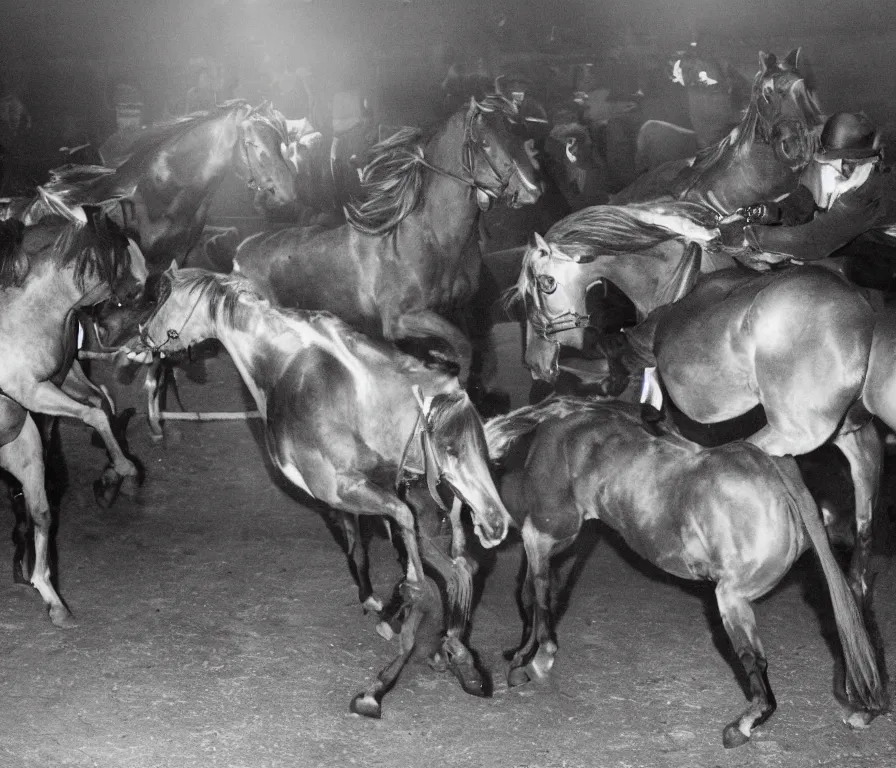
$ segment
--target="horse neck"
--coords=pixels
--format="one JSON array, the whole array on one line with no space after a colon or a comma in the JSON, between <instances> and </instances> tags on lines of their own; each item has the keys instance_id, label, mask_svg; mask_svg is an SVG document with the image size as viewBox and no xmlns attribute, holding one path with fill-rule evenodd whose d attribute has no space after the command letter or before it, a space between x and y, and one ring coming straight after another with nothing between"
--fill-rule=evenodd
<instances>
[{"instance_id":1,"label":"horse neck","mask_svg":"<svg viewBox=\"0 0 896 768\"><path fill-rule=\"evenodd\" d=\"M741 207L761 201L772 200L794 189L798 180L798 172L792 170L778 159L772 147L757 135L759 117L755 106L751 106L744 118L735 130L737 139L729 140L709 167L699 172L696 181L691 183L683 199L708 205L722 215L729 215Z\"/></svg>"},{"instance_id":2,"label":"horse neck","mask_svg":"<svg viewBox=\"0 0 896 768\"><path fill-rule=\"evenodd\" d=\"M643 253L630 253L603 255L589 265L584 265L578 280L579 289L585 293L590 285L599 279L609 280L631 300L641 321L657 308L672 302L688 291L696 280L700 264L698 247L693 252L677 240L670 240Z\"/></svg>"},{"instance_id":3,"label":"horse neck","mask_svg":"<svg viewBox=\"0 0 896 768\"><path fill-rule=\"evenodd\" d=\"M442 251L446 253L459 253L469 241L478 222L479 210L473 189L456 179L426 168L421 198L423 204L408 218L415 217L423 221ZM425 158L431 165L467 179L468 172L464 170L462 161L465 130L464 117L456 113L431 139L424 149Z\"/></svg>"},{"instance_id":4,"label":"horse neck","mask_svg":"<svg viewBox=\"0 0 896 768\"><path fill-rule=\"evenodd\" d=\"M161 147L150 162L150 168L157 171L152 177L154 186L163 187L168 183L180 188L184 183L195 185L200 198L211 196L229 167L239 161L237 154L239 147L239 110L234 110L216 119L199 124L169 145Z\"/></svg>"}]
</instances>

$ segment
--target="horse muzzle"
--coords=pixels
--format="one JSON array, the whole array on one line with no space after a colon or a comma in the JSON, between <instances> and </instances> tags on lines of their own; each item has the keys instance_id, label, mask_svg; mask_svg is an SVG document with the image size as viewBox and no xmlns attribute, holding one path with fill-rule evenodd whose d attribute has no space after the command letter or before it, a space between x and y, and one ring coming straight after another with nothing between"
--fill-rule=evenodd
<instances>
[{"instance_id":1,"label":"horse muzzle","mask_svg":"<svg viewBox=\"0 0 896 768\"><path fill-rule=\"evenodd\" d=\"M560 342L549 340L535 334L532 329L531 324L528 325L524 364L530 371L533 378L541 380L551 384L555 383L559 374L559 364Z\"/></svg>"}]
</instances>

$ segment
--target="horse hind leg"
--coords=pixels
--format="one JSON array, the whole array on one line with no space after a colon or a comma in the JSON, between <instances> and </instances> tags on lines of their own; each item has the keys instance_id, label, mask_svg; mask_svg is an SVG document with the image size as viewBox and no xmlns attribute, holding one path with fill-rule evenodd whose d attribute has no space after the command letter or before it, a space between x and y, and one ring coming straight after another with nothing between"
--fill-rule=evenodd
<instances>
[{"instance_id":1,"label":"horse hind leg","mask_svg":"<svg viewBox=\"0 0 896 768\"><path fill-rule=\"evenodd\" d=\"M867 570L871 555L873 522L873 515L876 508L883 464L883 445L875 426L871 421L857 430L839 434L833 442L843 453L849 462L855 496L856 542L850 564L849 583L860 609L864 607L868 594Z\"/></svg>"},{"instance_id":2,"label":"horse hind leg","mask_svg":"<svg viewBox=\"0 0 896 768\"><path fill-rule=\"evenodd\" d=\"M767 661L757 629L753 610L749 602L730 588L720 584L716 587L716 597L723 624L746 674L749 690L750 706L736 719L723 729L723 744L726 749L743 745L749 740L754 729L768 718L776 710L776 703L767 678Z\"/></svg>"},{"instance_id":3,"label":"horse hind leg","mask_svg":"<svg viewBox=\"0 0 896 768\"><path fill-rule=\"evenodd\" d=\"M383 611L384 605L381 599L375 595L370 579L369 568L369 556L366 544L364 540L358 515L348 513L343 516L342 521L346 539L347 554L349 559L350 569L358 587L359 600L365 613L371 612L378 615Z\"/></svg>"},{"instance_id":4,"label":"horse hind leg","mask_svg":"<svg viewBox=\"0 0 896 768\"><path fill-rule=\"evenodd\" d=\"M43 448L38 430L29 414L21 431L15 439L0 448L0 465L21 482L25 506L34 526L34 564L30 574L30 583L38 590L48 607L51 620L57 627L66 628L76 626L72 616L52 585L48 560L49 539L51 526L51 512L44 484Z\"/></svg>"},{"instance_id":5,"label":"horse hind leg","mask_svg":"<svg viewBox=\"0 0 896 768\"><path fill-rule=\"evenodd\" d=\"M523 526L522 535L528 563L524 590L528 589L535 602L531 606L531 620L528 637L511 661L508 673L508 685L512 687L523 684L535 678L541 679L547 676L551 669L558 649L551 604L551 582L550 565L552 556L573 544L575 536L558 541L549 534L538 530L528 517Z\"/></svg>"},{"instance_id":6,"label":"horse hind leg","mask_svg":"<svg viewBox=\"0 0 896 768\"><path fill-rule=\"evenodd\" d=\"M20 585L30 585L29 577L32 571L34 555L33 546L29 546L29 534L31 530L30 522L23 488L16 478L10 477L8 481L8 493L15 520L11 539L14 545L13 568L13 583Z\"/></svg>"},{"instance_id":7,"label":"horse hind leg","mask_svg":"<svg viewBox=\"0 0 896 768\"><path fill-rule=\"evenodd\" d=\"M399 635L399 653L378 674L373 684L353 699L350 708L351 713L377 718L381 717L381 700L394 684L412 652L416 641L416 633L424 615L424 605L428 587L425 580L422 562L417 544L414 516L409 507L393 494L379 488L362 475L353 473L339 478L336 494L340 501L340 510L345 513L385 515L392 518L399 526L407 555L407 563L401 592L408 610Z\"/></svg>"}]
</instances>

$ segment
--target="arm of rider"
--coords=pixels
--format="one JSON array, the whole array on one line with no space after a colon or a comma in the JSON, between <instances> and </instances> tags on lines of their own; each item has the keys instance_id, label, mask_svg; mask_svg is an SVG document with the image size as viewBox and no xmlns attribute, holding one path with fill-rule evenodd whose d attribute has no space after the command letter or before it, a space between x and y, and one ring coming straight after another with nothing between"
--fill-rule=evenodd
<instances>
[{"instance_id":1,"label":"arm of rider","mask_svg":"<svg viewBox=\"0 0 896 768\"><path fill-rule=\"evenodd\" d=\"M762 254L756 257L770 263L777 263L788 258L799 262L820 260L827 257L862 233L879 225L885 208L877 197L860 194L856 193L843 195L825 212L819 212L811 222L797 226L773 226L749 225L744 228L745 239L754 250ZM769 262L765 257L775 253L774 260Z\"/></svg>"}]
</instances>

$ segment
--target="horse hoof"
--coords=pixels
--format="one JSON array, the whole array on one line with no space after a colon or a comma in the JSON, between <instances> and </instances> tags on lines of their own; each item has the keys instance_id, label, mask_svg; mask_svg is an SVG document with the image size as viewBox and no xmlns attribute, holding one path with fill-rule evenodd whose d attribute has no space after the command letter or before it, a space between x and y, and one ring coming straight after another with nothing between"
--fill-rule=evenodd
<instances>
[{"instance_id":1,"label":"horse hoof","mask_svg":"<svg viewBox=\"0 0 896 768\"><path fill-rule=\"evenodd\" d=\"M158 445L162 445L164 441L164 434L160 432L161 433L157 433L152 431L150 433L150 438L153 444Z\"/></svg>"},{"instance_id":2,"label":"horse hoof","mask_svg":"<svg viewBox=\"0 0 896 768\"><path fill-rule=\"evenodd\" d=\"M368 694L358 694L352 701L350 707L350 711L355 714L370 718L380 719L382 714L380 703L372 696Z\"/></svg>"},{"instance_id":3,"label":"horse hoof","mask_svg":"<svg viewBox=\"0 0 896 768\"><path fill-rule=\"evenodd\" d=\"M513 688L530 682L530 677L525 668L526 667L514 667L509 670L508 675L508 687Z\"/></svg>"},{"instance_id":4,"label":"horse hoof","mask_svg":"<svg viewBox=\"0 0 896 768\"><path fill-rule=\"evenodd\" d=\"M745 744L749 741L750 736L743 733L738 726L737 722L727 725L723 732L723 746L727 749L735 748Z\"/></svg>"},{"instance_id":5,"label":"horse hoof","mask_svg":"<svg viewBox=\"0 0 896 768\"><path fill-rule=\"evenodd\" d=\"M369 613L378 614L382 613L384 606L382 601L374 595L371 595L362 602L362 608L365 615Z\"/></svg>"},{"instance_id":6,"label":"horse hoof","mask_svg":"<svg viewBox=\"0 0 896 768\"><path fill-rule=\"evenodd\" d=\"M866 710L856 710L843 717L843 721L851 730L863 730L868 728L877 714Z\"/></svg>"},{"instance_id":7,"label":"horse hoof","mask_svg":"<svg viewBox=\"0 0 896 768\"><path fill-rule=\"evenodd\" d=\"M445 672L448 668L447 658L439 651L436 651L431 654L427 660L427 664L436 672Z\"/></svg>"},{"instance_id":8,"label":"horse hoof","mask_svg":"<svg viewBox=\"0 0 896 768\"><path fill-rule=\"evenodd\" d=\"M489 698L491 694L489 690L485 686L483 678L479 671L472 664L466 665L455 665L453 664L448 667L459 682L464 692L470 695L482 698Z\"/></svg>"},{"instance_id":9,"label":"horse hoof","mask_svg":"<svg viewBox=\"0 0 896 768\"><path fill-rule=\"evenodd\" d=\"M395 635L389 623L385 621L379 621L376 626L376 632L387 641L394 639Z\"/></svg>"},{"instance_id":10,"label":"horse hoof","mask_svg":"<svg viewBox=\"0 0 896 768\"><path fill-rule=\"evenodd\" d=\"M58 628L67 629L72 629L78 627L77 623L69 610L63 606L55 606L50 608L49 613L52 624Z\"/></svg>"},{"instance_id":11,"label":"horse hoof","mask_svg":"<svg viewBox=\"0 0 896 768\"><path fill-rule=\"evenodd\" d=\"M142 484L137 476L131 475L127 475L122 478L119 490L121 494L131 499L138 497L139 489Z\"/></svg>"},{"instance_id":12,"label":"horse hoof","mask_svg":"<svg viewBox=\"0 0 896 768\"><path fill-rule=\"evenodd\" d=\"M118 495L121 478L112 483L108 483L103 479L94 482L93 487L95 498L97 505L103 509L108 509L115 501Z\"/></svg>"}]
</instances>

